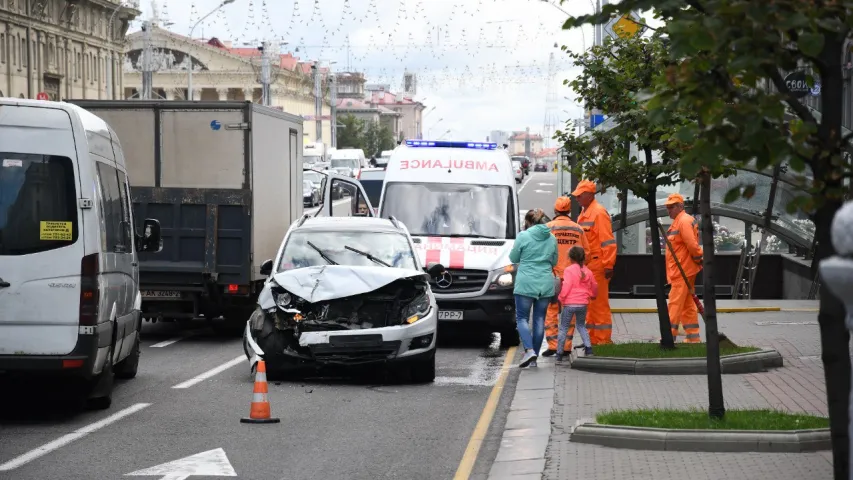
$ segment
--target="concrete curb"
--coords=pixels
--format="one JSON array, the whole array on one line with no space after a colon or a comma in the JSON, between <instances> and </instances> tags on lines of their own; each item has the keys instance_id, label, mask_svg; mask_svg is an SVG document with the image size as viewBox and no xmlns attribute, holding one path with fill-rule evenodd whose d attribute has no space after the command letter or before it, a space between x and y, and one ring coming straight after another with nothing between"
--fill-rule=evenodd
<instances>
[{"instance_id":1,"label":"concrete curb","mask_svg":"<svg viewBox=\"0 0 853 480\"><path fill-rule=\"evenodd\" d=\"M728 308L722 307L715 309L719 313L747 313L770 312L779 312L784 310L780 307L765 307L730 307ZM612 313L658 313L658 308L626 308L612 307L611 310ZM818 310L806 309L802 309L802 311L816 311ZM785 310L788 311L801 311L799 310Z\"/></svg>"},{"instance_id":2,"label":"concrete curb","mask_svg":"<svg viewBox=\"0 0 853 480\"><path fill-rule=\"evenodd\" d=\"M703 357L649 359L606 357L593 357L578 357L572 361L571 368L579 370L607 373L616 373L640 375L692 375L707 374L707 360ZM778 351L771 349L765 349L754 352L722 356L720 361L723 374L738 374L762 372L772 368L778 368L783 366L783 357Z\"/></svg>"},{"instance_id":3,"label":"concrete curb","mask_svg":"<svg viewBox=\"0 0 853 480\"><path fill-rule=\"evenodd\" d=\"M795 453L831 450L831 439L829 429L774 431L720 430L686 430L617 426L592 423L583 423L575 427L570 437L570 442L600 445L615 448L639 450L707 452L750 452Z\"/></svg>"}]
</instances>

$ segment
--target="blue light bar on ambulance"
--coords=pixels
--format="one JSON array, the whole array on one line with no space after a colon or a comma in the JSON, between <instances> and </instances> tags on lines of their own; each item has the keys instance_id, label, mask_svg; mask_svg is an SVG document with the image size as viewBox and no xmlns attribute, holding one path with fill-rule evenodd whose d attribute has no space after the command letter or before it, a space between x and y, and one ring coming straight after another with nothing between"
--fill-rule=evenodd
<instances>
[{"instance_id":1,"label":"blue light bar on ambulance","mask_svg":"<svg viewBox=\"0 0 853 480\"><path fill-rule=\"evenodd\" d=\"M406 140L406 145L409 147L422 147L445 148L461 148L478 149L493 150L497 149L497 143L469 142L437 141L423 140Z\"/></svg>"}]
</instances>

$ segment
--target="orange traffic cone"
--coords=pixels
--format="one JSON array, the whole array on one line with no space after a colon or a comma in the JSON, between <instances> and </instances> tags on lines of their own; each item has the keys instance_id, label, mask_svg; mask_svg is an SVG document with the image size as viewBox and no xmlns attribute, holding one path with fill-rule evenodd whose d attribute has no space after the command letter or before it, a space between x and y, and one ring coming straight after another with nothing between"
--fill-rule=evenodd
<instances>
[{"instance_id":1,"label":"orange traffic cone","mask_svg":"<svg viewBox=\"0 0 853 480\"><path fill-rule=\"evenodd\" d=\"M254 384L253 398L250 409L250 414L248 418L241 418L241 423L263 424L270 423L280 423L280 418L271 418L271 410L267 395L268 395L268 383L267 383L265 362L260 359L257 365L256 376Z\"/></svg>"}]
</instances>

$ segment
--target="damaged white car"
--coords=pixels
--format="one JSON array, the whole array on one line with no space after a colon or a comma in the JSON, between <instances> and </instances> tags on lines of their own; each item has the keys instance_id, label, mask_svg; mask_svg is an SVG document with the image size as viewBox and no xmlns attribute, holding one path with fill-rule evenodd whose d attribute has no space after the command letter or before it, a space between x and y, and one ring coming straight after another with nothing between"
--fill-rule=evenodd
<instances>
[{"instance_id":1,"label":"damaged white car","mask_svg":"<svg viewBox=\"0 0 853 480\"><path fill-rule=\"evenodd\" d=\"M432 382L435 377L435 353L437 321L437 307L429 283L431 276L442 275L444 267L434 263L426 273L420 264L406 227L393 219L316 217L311 219L306 216L292 226L286 235L275 260L265 262L262 269L269 277L258 299L258 307L247 323L244 335L244 350L253 367L262 358L270 375L280 375L297 370L330 366L390 366L407 371L415 383Z\"/></svg>"}]
</instances>

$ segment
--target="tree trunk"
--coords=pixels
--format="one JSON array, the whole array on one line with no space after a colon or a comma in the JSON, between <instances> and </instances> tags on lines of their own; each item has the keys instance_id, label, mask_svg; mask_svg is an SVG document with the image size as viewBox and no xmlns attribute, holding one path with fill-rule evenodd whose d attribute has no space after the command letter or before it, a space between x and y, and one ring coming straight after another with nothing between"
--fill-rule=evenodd
<instances>
[{"instance_id":1,"label":"tree trunk","mask_svg":"<svg viewBox=\"0 0 853 480\"><path fill-rule=\"evenodd\" d=\"M834 479L849 480L849 413L848 409L851 384L851 368L849 346L850 335L845 323L845 307L822 283L819 292L819 308L818 319L822 350L822 360L824 368L833 453ZM831 242L830 233L831 223L836 211L841 207L840 202L828 202L814 215L815 225L816 251L812 266L812 275L822 259L828 258L836 254Z\"/></svg>"},{"instance_id":2,"label":"tree trunk","mask_svg":"<svg viewBox=\"0 0 853 480\"><path fill-rule=\"evenodd\" d=\"M664 260L661 249L657 214L655 177L651 171L652 163L652 152L650 147L643 147L647 172L646 182L648 186L646 199L649 213L649 224L652 240L653 271L656 302L658 314L661 339L660 346L665 349L671 349L675 348L671 327L664 288L665 282Z\"/></svg>"},{"instance_id":3,"label":"tree trunk","mask_svg":"<svg viewBox=\"0 0 853 480\"><path fill-rule=\"evenodd\" d=\"M703 300L705 312L703 316L706 327L707 369L709 400L709 415L713 418L723 418L725 414L725 406L723 396L718 330L716 313L714 257L713 225L711 215L711 175L704 171L701 178L700 204L703 252Z\"/></svg>"}]
</instances>

